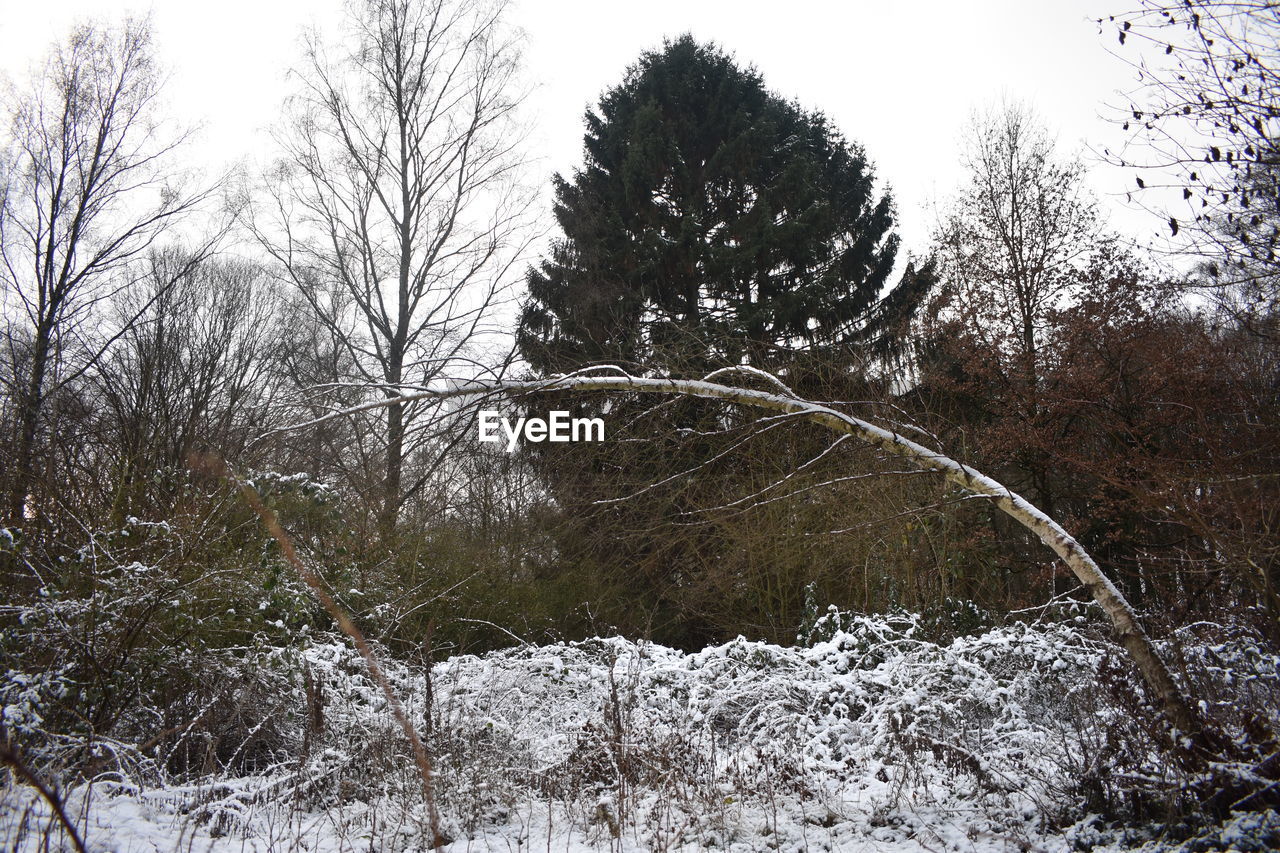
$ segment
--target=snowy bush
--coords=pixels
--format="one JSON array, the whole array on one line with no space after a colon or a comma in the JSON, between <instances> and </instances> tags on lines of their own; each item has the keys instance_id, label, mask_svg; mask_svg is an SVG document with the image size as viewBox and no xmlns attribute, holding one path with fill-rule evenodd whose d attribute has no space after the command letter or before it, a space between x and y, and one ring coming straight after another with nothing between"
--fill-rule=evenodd
<instances>
[{"instance_id":1,"label":"snowy bush","mask_svg":"<svg viewBox=\"0 0 1280 853\"><path fill-rule=\"evenodd\" d=\"M257 714L271 712L278 685L263 685L260 659L305 637L314 606L298 581L282 570L279 559L266 548L255 565L217 552L218 539L233 535L205 519L185 519L186 524L153 523L130 517L120 527L86 533L80 545L21 549L13 552L30 587L4 609L0 629L0 693L5 728L39 772L57 780L111 771L133 781L158 784L171 777L227 769L229 760L251 769L265 746L243 746L250 729L265 730Z\"/></svg>"},{"instance_id":2,"label":"snowy bush","mask_svg":"<svg viewBox=\"0 0 1280 853\"><path fill-rule=\"evenodd\" d=\"M524 843L536 834L646 849L725 848L840 849L855 840L912 849L1025 845L1127 846L1143 839L1111 830L1116 819L1168 821L1190 805L1179 794L1188 786L1133 709L1143 706L1126 663L1081 615L1035 625L1017 623L942 642L928 640L924 619L907 613L881 617L831 612L817 625L809 647L785 647L740 639L692 653L616 638L520 648L444 660L429 672L380 655L394 691L429 746L446 834L461 848ZM187 833L248 843L285 827L382 849L416 848L425 833L421 786L404 740L358 654L343 640L317 636L295 648L266 649L238 660L233 690L209 699L226 736L205 725L200 742L214 757L205 770L148 792L138 785L99 788L97 810L104 835L123 833L109 814L124 801L146 804L156 822L165 813ZM1280 659L1248 635L1218 631L1209 643L1180 635L1185 677L1248 686L1253 716L1273 726L1280 689ZM6 716L35 720L40 692L58 688L15 679L6 683Z\"/></svg>"}]
</instances>

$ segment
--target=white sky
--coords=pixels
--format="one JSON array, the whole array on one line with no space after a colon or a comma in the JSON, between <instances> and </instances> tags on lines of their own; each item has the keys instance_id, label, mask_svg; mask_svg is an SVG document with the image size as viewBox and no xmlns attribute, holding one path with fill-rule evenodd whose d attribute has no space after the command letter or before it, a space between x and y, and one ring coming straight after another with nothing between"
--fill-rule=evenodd
<instances>
[{"instance_id":1,"label":"white sky","mask_svg":"<svg viewBox=\"0 0 1280 853\"><path fill-rule=\"evenodd\" d=\"M768 0L656 0L628 4L579 0L513 0L512 21L526 31L526 74L535 88L528 107L534 175L544 187L552 171L567 171L581 161L582 115L644 50L659 46L663 37L689 32L733 52L742 64L755 64L772 90L825 112L848 137L863 144L881 180L893 186L905 248L923 251L932 219L927 202L952 192L961 178L957 145L969 111L1007 97L1028 101L1047 121L1064 149L1114 144L1119 131L1102 119L1103 104L1134 84L1133 72L1105 51L1116 40L1110 32L1101 36L1089 17L1125 8L1120 0L918 0L894 3L865 0ZM213 171L244 158L260 160L270 154L266 131L288 89L285 72L299 59L298 34L307 23L331 24L339 18L342 0L152 0L0 0L0 71L16 80L75 19L91 15L108 18L151 9L160 56L172 75L165 93L171 115L204 128L192 155ZM1108 204L1112 226L1140 239L1156 233L1162 225L1146 215ZM1091 178L1100 196L1119 198L1133 178L1098 167Z\"/></svg>"}]
</instances>

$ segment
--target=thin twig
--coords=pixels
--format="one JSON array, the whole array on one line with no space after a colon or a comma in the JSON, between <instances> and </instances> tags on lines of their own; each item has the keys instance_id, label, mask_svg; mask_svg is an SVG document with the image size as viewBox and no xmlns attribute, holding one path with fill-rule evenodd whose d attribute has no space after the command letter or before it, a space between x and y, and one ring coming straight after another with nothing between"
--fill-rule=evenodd
<instances>
[{"instance_id":1,"label":"thin twig","mask_svg":"<svg viewBox=\"0 0 1280 853\"><path fill-rule=\"evenodd\" d=\"M0 763L9 765L23 779L35 789L54 811L55 815L70 837L77 853L88 853L85 845L78 831L66 814L62 801L56 791L51 788L25 764L16 748L9 744L0 731Z\"/></svg>"}]
</instances>

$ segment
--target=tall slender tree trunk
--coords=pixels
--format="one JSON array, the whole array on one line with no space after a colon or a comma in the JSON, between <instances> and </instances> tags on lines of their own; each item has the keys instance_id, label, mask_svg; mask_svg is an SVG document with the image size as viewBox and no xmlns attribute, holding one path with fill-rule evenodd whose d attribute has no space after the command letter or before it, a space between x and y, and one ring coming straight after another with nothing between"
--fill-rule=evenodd
<instances>
[{"instance_id":1,"label":"tall slender tree trunk","mask_svg":"<svg viewBox=\"0 0 1280 853\"><path fill-rule=\"evenodd\" d=\"M28 497L35 478L36 442L40 417L44 402L44 385L48 366L51 335L42 323L37 332L32 358L31 373L20 403L19 424L17 443L8 499L8 520L11 525L20 526L26 521Z\"/></svg>"},{"instance_id":2,"label":"tall slender tree trunk","mask_svg":"<svg viewBox=\"0 0 1280 853\"><path fill-rule=\"evenodd\" d=\"M395 532L400 506L400 497L403 472L404 441L405 429L403 403L391 403L388 410L387 429L387 449L385 477L383 487L382 505L380 509L379 526L384 537L389 537Z\"/></svg>"},{"instance_id":3,"label":"tall slender tree trunk","mask_svg":"<svg viewBox=\"0 0 1280 853\"><path fill-rule=\"evenodd\" d=\"M381 535L389 542L395 531L400 510L406 435L406 403L397 400L400 396L399 385L403 380L404 351L403 350L403 324L389 347L386 369L387 382L391 387L385 392L393 397L388 409L387 422L387 443L385 473L383 487L382 504L379 510L378 523Z\"/></svg>"},{"instance_id":4,"label":"tall slender tree trunk","mask_svg":"<svg viewBox=\"0 0 1280 853\"><path fill-rule=\"evenodd\" d=\"M388 346L386 369L387 382L395 389L387 392L399 394L398 386L404 379L404 368L411 316L410 291L414 254L412 222L414 198L411 172L409 136L413 119L404 98L405 69L399 65L401 57L397 51L394 82L398 132L399 201L397 286L396 299L395 329ZM380 521L381 534L388 544L392 541L399 516L403 476L406 410L404 403L395 403L389 408L388 419L386 473Z\"/></svg>"}]
</instances>

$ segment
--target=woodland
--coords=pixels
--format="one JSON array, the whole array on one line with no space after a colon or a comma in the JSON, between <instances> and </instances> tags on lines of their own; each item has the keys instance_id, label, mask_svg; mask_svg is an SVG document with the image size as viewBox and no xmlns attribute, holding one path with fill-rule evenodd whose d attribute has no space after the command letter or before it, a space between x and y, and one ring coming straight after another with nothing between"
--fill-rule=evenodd
<instances>
[{"instance_id":1,"label":"woodland","mask_svg":"<svg viewBox=\"0 0 1280 853\"><path fill-rule=\"evenodd\" d=\"M1126 135L1123 150L1074 151L1058 142L1052 114L1006 98L975 110L959 151L965 178L941 200L928 243L904 246L874 154L725 47L683 34L643 52L585 113L580 164L545 187L528 179L521 37L501 0L351 0L342 30L305 34L267 168L214 175L191 165L190 134L163 115L163 70L147 18L80 23L6 92L0 143L0 845L5 850L1184 850L1280 848L1280 12L1275 0L1142 0L1086 25L1132 66L1133 86L1108 116ZM604 423L603 441L478 441L479 416L544 417L558 411ZM1105 164L1160 237L1146 242L1111 230L1088 176Z\"/></svg>"}]
</instances>

